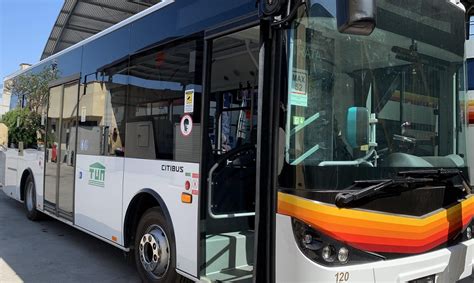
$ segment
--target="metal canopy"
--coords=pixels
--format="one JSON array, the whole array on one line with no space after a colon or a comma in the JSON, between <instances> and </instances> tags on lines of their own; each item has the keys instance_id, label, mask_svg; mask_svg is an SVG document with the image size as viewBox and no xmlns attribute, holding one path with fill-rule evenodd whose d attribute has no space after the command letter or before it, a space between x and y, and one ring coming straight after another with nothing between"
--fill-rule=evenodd
<instances>
[{"instance_id":1,"label":"metal canopy","mask_svg":"<svg viewBox=\"0 0 474 283\"><path fill-rule=\"evenodd\" d=\"M146 9L151 6L160 2L160 0L65 0L62 8L53 27L41 57L42 60L71 46L133 15Z\"/></svg>"}]
</instances>

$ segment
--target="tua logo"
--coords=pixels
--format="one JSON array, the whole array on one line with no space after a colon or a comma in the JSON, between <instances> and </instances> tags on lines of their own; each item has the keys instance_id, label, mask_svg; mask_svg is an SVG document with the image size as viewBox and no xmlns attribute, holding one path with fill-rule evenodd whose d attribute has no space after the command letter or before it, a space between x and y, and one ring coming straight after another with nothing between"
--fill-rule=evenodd
<instances>
[{"instance_id":1,"label":"tua logo","mask_svg":"<svg viewBox=\"0 0 474 283\"><path fill-rule=\"evenodd\" d=\"M89 179L88 184L94 186L100 187L104 187L105 183L105 166L98 162L95 163L89 166Z\"/></svg>"}]
</instances>

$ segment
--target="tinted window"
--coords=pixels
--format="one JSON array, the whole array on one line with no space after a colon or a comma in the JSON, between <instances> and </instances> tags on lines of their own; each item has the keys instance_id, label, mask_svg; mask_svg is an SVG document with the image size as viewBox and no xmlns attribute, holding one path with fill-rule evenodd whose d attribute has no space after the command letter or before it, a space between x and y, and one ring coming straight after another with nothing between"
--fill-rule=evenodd
<instances>
[{"instance_id":1,"label":"tinted window","mask_svg":"<svg viewBox=\"0 0 474 283\"><path fill-rule=\"evenodd\" d=\"M128 77L128 61L130 41L130 29L128 25L85 45L83 49L83 60L82 65L83 83L79 103L78 153L83 154L118 156L123 156L125 148L125 118Z\"/></svg>"},{"instance_id":2,"label":"tinted window","mask_svg":"<svg viewBox=\"0 0 474 283\"><path fill-rule=\"evenodd\" d=\"M116 64L117 60L122 60L128 56L130 43L130 30L128 25L122 28L93 41L84 46L82 68L82 73L86 75L97 72L100 69L102 69L109 65Z\"/></svg>"},{"instance_id":3,"label":"tinted window","mask_svg":"<svg viewBox=\"0 0 474 283\"><path fill-rule=\"evenodd\" d=\"M229 22L236 18L246 14L252 13L256 14L255 0L234 0L230 1L216 0L181 0L176 1L169 5L134 22L131 28L131 50L138 50L156 43L170 40L170 38L178 38L201 31L207 28L216 26L225 22Z\"/></svg>"},{"instance_id":4,"label":"tinted window","mask_svg":"<svg viewBox=\"0 0 474 283\"><path fill-rule=\"evenodd\" d=\"M129 73L130 77L129 86L128 116L126 125L127 145L125 153L127 157L186 161L199 162L200 144L200 114L202 54L200 44L195 41L144 52L131 58ZM191 96L192 106L186 111L190 118L185 117L185 93ZM182 119L186 123L185 136L180 129Z\"/></svg>"},{"instance_id":5,"label":"tinted window","mask_svg":"<svg viewBox=\"0 0 474 283\"><path fill-rule=\"evenodd\" d=\"M467 70L468 88L470 90L474 90L474 59L468 59L467 62Z\"/></svg>"},{"instance_id":6,"label":"tinted window","mask_svg":"<svg viewBox=\"0 0 474 283\"><path fill-rule=\"evenodd\" d=\"M82 47L75 49L60 56L47 63L48 64L52 64L56 65L57 71L57 76L58 78L70 76L81 72L82 49Z\"/></svg>"},{"instance_id":7,"label":"tinted window","mask_svg":"<svg viewBox=\"0 0 474 283\"><path fill-rule=\"evenodd\" d=\"M94 73L85 76L85 90L82 89L79 101L79 116L78 141L78 152L81 154L100 155L115 156L124 156L125 140L125 110L128 78L127 73L128 60L126 59L103 68Z\"/></svg>"},{"instance_id":8,"label":"tinted window","mask_svg":"<svg viewBox=\"0 0 474 283\"><path fill-rule=\"evenodd\" d=\"M118 61L113 64L106 65L97 69L94 73L86 74L84 78L85 83L82 87L79 99L79 106L78 153L83 154L97 155L124 156L125 144L125 108L127 95L128 73L128 58Z\"/></svg>"}]
</instances>

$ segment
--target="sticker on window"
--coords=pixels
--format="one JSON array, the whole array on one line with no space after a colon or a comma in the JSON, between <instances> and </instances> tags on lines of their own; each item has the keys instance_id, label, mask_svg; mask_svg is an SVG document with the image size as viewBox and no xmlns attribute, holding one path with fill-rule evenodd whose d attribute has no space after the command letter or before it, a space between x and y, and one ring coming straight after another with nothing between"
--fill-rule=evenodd
<instances>
[{"instance_id":1,"label":"sticker on window","mask_svg":"<svg viewBox=\"0 0 474 283\"><path fill-rule=\"evenodd\" d=\"M184 109L184 113L193 113L194 107L194 89L190 90L186 90L185 93L185 98L184 103L185 101Z\"/></svg>"},{"instance_id":2,"label":"sticker on window","mask_svg":"<svg viewBox=\"0 0 474 283\"><path fill-rule=\"evenodd\" d=\"M307 91L307 84L308 74L306 70L298 69L294 68L293 70L290 91L290 103L291 105L307 107L308 102Z\"/></svg>"},{"instance_id":3,"label":"sticker on window","mask_svg":"<svg viewBox=\"0 0 474 283\"><path fill-rule=\"evenodd\" d=\"M186 137L190 135L192 131L193 126L193 122L191 116L187 114L185 114L181 119L180 126L181 134Z\"/></svg>"},{"instance_id":4,"label":"sticker on window","mask_svg":"<svg viewBox=\"0 0 474 283\"><path fill-rule=\"evenodd\" d=\"M293 125L297 126L298 125L303 124L305 120L305 117L297 116L293 116Z\"/></svg>"}]
</instances>

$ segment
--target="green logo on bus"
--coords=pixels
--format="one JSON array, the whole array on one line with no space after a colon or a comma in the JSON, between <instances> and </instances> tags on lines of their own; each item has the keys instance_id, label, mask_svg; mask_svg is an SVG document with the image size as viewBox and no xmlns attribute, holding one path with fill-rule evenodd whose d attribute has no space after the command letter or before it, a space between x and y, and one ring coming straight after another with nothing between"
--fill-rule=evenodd
<instances>
[{"instance_id":1,"label":"green logo on bus","mask_svg":"<svg viewBox=\"0 0 474 283\"><path fill-rule=\"evenodd\" d=\"M105 179L105 166L98 162L97 162L89 166L90 178L88 184L93 186L104 187Z\"/></svg>"}]
</instances>

